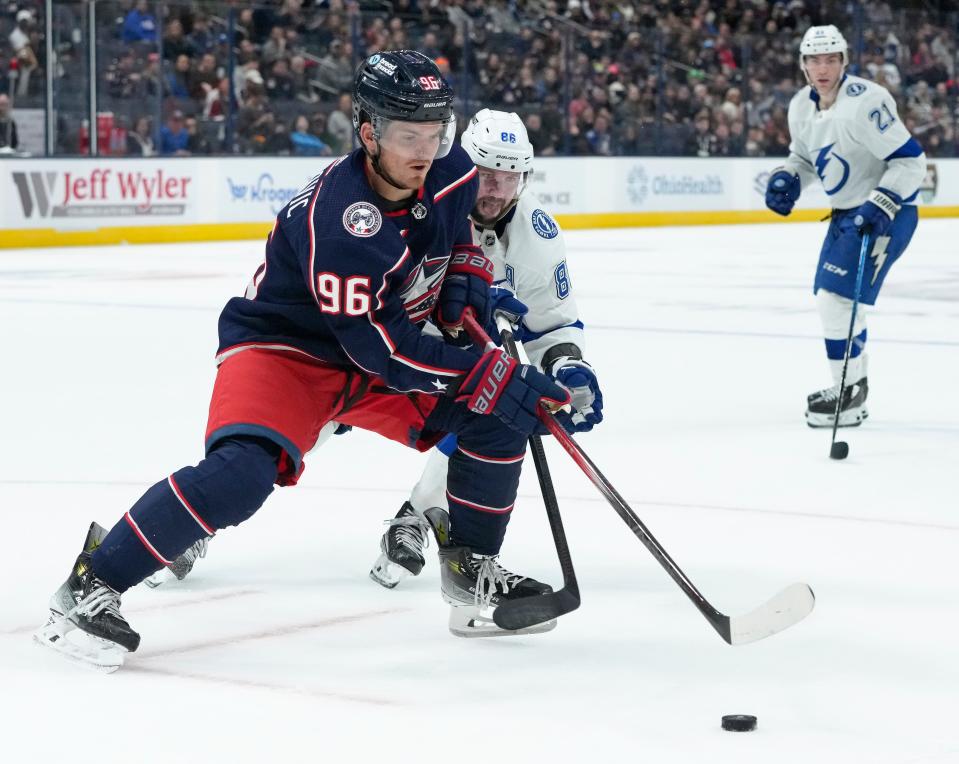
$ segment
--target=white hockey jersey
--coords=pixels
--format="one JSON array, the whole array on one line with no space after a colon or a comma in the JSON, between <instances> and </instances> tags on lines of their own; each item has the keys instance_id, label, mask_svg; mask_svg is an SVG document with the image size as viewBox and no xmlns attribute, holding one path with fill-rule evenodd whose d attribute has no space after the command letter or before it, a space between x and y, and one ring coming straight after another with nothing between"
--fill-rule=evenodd
<instances>
[{"instance_id":1,"label":"white hockey jersey","mask_svg":"<svg viewBox=\"0 0 959 764\"><path fill-rule=\"evenodd\" d=\"M575 345L585 357L583 324L579 321L567 264L564 238L559 226L541 206L531 192L527 191L519 198L508 222L494 227L477 227L475 235L484 252L494 263L494 285L510 287L518 299L530 309L523 321L526 332L523 343L531 363L545 370L543 360L550 362L555 354L547 355L551 348L567 343Z\"/></svg>"},{"instance_id":2,"label":"white hockey jersey","mask_svg":"<svg viewBox=\"0 0 959 764\"><path fill-rule=\"evenodd\" d=\"M872 189L880 187L893 191L907 203L914 201L926 172L926 158L920 145L911 136L898 115L895 100L884 87L868 80L848 75L841 81L836 100L830 108L820 111L818 95L809 85L799 91L790 102L788 117L791 140L789 156L785 164L785 170L798 174L804 187L818 178L835 209L853 209L864 203Z\"/></svg>"}]
</instances>

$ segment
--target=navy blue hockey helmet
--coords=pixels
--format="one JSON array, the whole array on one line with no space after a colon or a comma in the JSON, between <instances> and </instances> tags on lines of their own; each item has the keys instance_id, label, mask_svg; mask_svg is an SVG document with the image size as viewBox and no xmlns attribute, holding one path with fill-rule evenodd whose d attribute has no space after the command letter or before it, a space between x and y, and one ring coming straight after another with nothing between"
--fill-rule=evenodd
<instances>
[{"instance_id":1,"label":"navy blue hockey helmet","mask_svg":"<svg viewBox=\"0 0 959 764\"><path fill-rule=\"evenodd\" d=\"M390 122L438 123L440 140L436 153L432 158L440 158L449 152L455 135L454 97L452 89L444 80L436 64L422 53L411 50L380 52L367 57L359 66L355 76L352 94L353 106L353 125L358 138L361 125L370 121L377 139L382 144Z\"/></svg>"}]
</instances>

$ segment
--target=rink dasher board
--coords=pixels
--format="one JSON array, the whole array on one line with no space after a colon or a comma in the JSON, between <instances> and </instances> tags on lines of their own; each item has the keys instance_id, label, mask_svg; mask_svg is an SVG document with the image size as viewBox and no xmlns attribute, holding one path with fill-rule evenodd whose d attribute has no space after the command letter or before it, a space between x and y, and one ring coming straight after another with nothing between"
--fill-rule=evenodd
<instances>
[{"instance_id":1,"label":"rink dasher board","mask_svg":"<svg viewBox=\"0 0 959 764\"><path fill-rule=\"evenodd\" d=\"M8 159L0 164L0 187L8 203L0 206L0 248L251 239L264 238L281 208L334 159L289 157L191 158L102 158ZM546 211L567 229L586 228L819 221L829 210L828 198L819 186L807 188L788 220L765 209L764 191L768 175L780 162L775 158L698 158L618 157L614 158L544 158L536 160L530 187ZM918 199L923 217L959 217L959 160L932 160Z\"/></svg>"}]
</instances>

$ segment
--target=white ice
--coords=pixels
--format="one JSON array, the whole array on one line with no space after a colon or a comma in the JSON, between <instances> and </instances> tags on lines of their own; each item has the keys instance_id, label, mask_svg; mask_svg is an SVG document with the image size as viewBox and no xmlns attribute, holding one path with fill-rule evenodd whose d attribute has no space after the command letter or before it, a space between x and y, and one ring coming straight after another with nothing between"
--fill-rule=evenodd
<instances>
[{"instance_id":1,"label":"white ice","mask_svg":"<svg viewBox=\"0 0 959 764\"><path fill-rule=\"evenodd\" d=\"M583 594L582 606L544 636L467 641L449 636L434 560L420 577L388 592L367 579L384 520L394 514L421 469L422 456L357 431L312 454L299 487L278 490L251 522L220 534L189 580L154 591L139 586L124 597L124 611L144 639L119 673L99 675L31 644L31 630L44 621L47 596L63 581L93 518L109 528L149 485L201 456L219 309L229 296L241 293L263 254L258 242L0 251L0 334L2 338L0 490L4 542L0 557L0 758L6 762L353 762L546 761L934 764L959 761L959 520L956 496L959 447L959 267L955 220L924 220L869 318L871 417L862 428L840 431L851 450L845 463L828 459L829 432L805 427L805 395L830 383L810 285L825 224L569 232L571 272L606 401L606 422L580 443L708 599L727 614L746 612L791 582L809 582L818 604L807 620L761 643L727 647L562 451L550 443L549 457ZM503 548L506 565L559 585L559 573L531 465ZM719 717L732 712L759 716L753 734L722 732Z\"/></svg>"}]
</instances>

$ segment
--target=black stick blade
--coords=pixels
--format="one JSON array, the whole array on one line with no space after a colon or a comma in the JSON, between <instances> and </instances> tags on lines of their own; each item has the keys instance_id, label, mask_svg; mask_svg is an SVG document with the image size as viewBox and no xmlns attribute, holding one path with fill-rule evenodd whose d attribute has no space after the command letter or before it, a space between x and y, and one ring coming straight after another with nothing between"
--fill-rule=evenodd
<instances>
[{"instance_id":1,"label":"black stick blade","mask_svg":"<svg viewBox=\"0 0 959 764\"><path fill-rule=\"evenodd\" d=\"M830 453L830 458L836 460L844 460L848 455L849 451L849 447L847 443L843 441L836 441L831 444Z\"/></svg>"},{"instance_id":2,"label":"black stick blade","mask_svg":"<svg viewBox=\"0 0 959 764\"><path fill-rule=\"evenodd\" d=\"M492 615L494 623L502 629L511 630L520 630L555 619L580 607L580 596L565 588L559 591L505 602L495 608Z\"/></svg>"}]
</instances>

